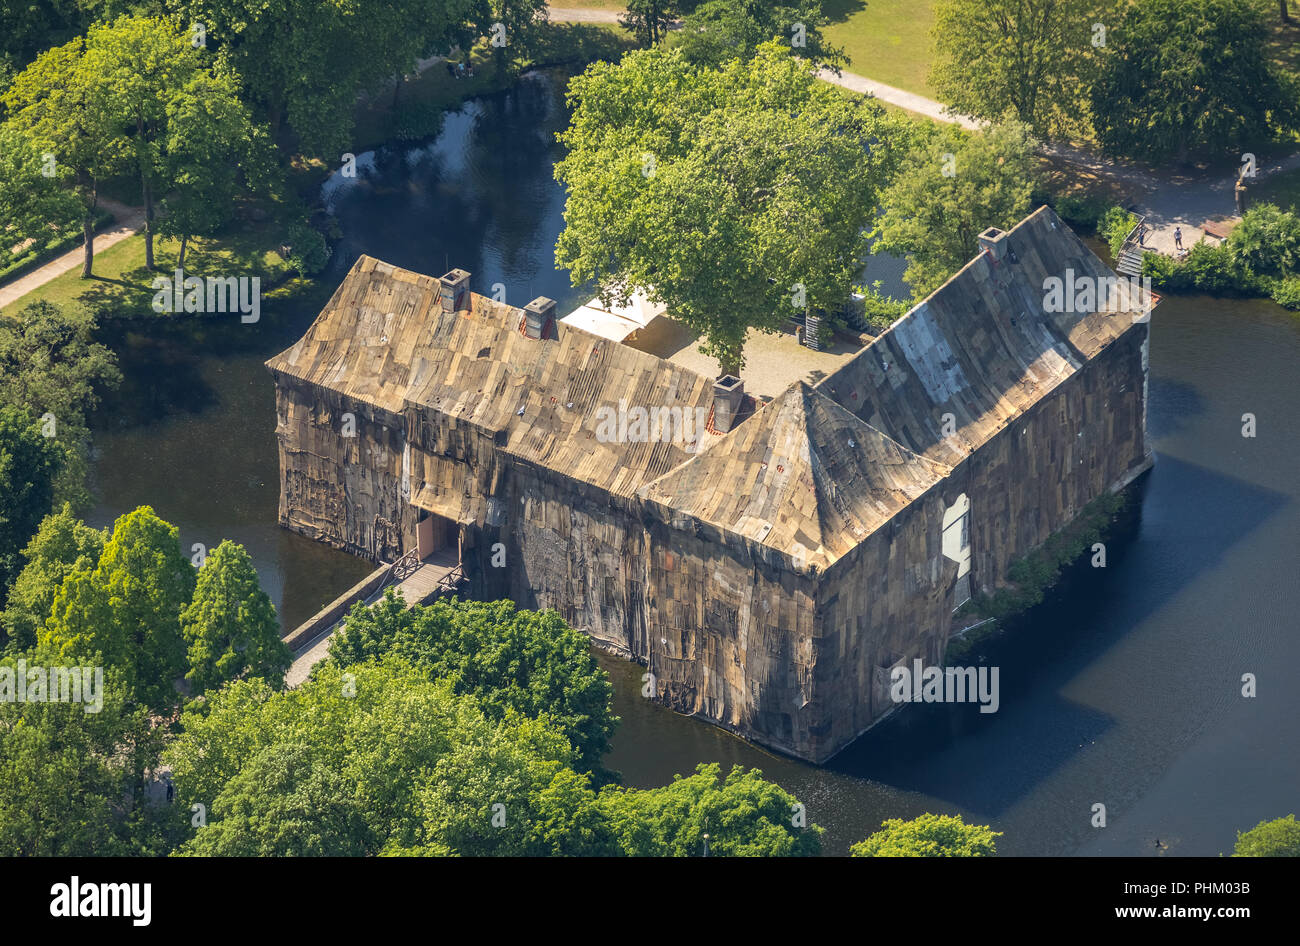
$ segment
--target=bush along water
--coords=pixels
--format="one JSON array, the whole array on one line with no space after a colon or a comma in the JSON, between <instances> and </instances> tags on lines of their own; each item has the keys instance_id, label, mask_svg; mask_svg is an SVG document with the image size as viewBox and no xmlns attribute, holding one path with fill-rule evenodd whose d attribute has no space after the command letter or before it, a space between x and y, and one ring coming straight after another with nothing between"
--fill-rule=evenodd
<instances>
[{"instance_id":1,"label":"bush along water","mask_svg":"<svg viewBox=\"0 0 1300 946\"><path fill-rule=\"evenodd\" d=\"M1144 256L1142 274L1151 277L1154 287L1169 292L1203 292L1218 295L1266 296L1290 310L1300 310L1300 216L1270 204L1262 204L1248 210L1239 224L1222 244L1196 243L1181 261L1153 252Z\"/></svg>"}]
</instances>

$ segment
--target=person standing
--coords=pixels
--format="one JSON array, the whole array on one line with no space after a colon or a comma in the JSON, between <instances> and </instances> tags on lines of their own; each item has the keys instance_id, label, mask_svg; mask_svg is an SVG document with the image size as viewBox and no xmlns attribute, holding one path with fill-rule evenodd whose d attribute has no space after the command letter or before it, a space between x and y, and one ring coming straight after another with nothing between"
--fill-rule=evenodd
<instances>
[{"instance_id":1,"label":"person standing","mask_svg":"<svg viewBox=\"0 0 1300 946\"><path fill-rule=\"evenodd\" d=\"M1183 248L1181 227L1176 227L1174 233L1174 238L1176 247L1180 252Z\"/></svg>"}]
</instances>

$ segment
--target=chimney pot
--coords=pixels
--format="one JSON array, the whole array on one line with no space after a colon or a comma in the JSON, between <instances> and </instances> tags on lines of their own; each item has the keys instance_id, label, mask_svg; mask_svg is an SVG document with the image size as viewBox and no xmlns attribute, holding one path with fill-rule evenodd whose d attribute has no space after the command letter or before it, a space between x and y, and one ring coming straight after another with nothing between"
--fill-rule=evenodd
<instances>
[{"instance_id":1,"label":"chimney pot","mask_svg":"<svg viewBox=\"0 0 1300 946\"><path fill-rule=\"evenodd\" d=\"M556 305L554 301L546 297L538 297L524 307L525 325L525 333L527 337L535 339L554 337L554 316Z\"/></svg>"},{"instance_id":2,"label":"chimney pot","mask_svg":"<svg viewBox=\"0 0 1300 946\"><path fill-rule=\"evenodd\" d=\"M990 227L978 235L978 240L981 250L988 250L994 259L1000 261L1006 256L1008 245L1005 232L995 227Z\"/></svg>"},{"instance_id":3,"label":"chimney pot","mask_svg":"<svg viewBox=\"0 0 1300 946\"><path fill-rule=\"evenodd\" d=\"M723 375L714 382L713 393L714 416L713 421L714 428L721 433L729 432L736 422L744 396L744 381L736 376Z\"/></svg>"},{"instance_id":4,"label":"chimney pot","mask_svg":"<svg viewBox=\"0 0 1300 946\"><path fill-rule=\"evenodd\" d=\"M440 298L443 311L449 313L470 308L469 287L470 273L460 269L454 269L440 277Z\"/></svg>"}]
</instances>

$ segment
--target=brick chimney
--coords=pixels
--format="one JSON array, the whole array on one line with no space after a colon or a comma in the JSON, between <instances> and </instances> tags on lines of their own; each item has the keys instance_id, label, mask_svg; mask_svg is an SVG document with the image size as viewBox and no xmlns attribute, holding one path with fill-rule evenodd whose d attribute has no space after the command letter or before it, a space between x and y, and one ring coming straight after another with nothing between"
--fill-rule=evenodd
<instances>
[{"instance_id":1,"label":"brick chimney","mask_svg":"<svg viewBox=\"0 0 1300 946\"><path fill-rule=\"evenodd\" d=\"M525 325L525 335L529 338L536 339L551 338L555 337L554 327L556 302L546 297L538 297L524 307Z\"/></svg>"},{"instance_id":2,"label":"brick chimney","mask_svg":"<svg viewBox=\"0 0 1300 946\"><path fill-rule=\"evenodd\" d=\"M469 282L471 274L461 269L454 269L440 277L440 298L443 311L450 313L470 308Z\"/></svg>"},{"instance_id":3,"label":"brick chimney","mask_svg":"<svg viewBox=\"0 0 1300 946\"><path fill-rule=\"evenodd\" d=\"M724 375L715 381L713 387L713 427L720 433L725 433L731 430L736 421L744 396L744 381L736 376Z\"/></svg>"},{"instance_id":4,"label":"brick chimney","mask_svg":"<svg viewBox=\"0 0 1300 946\"><path fill-rule=\"evenodd\" d=\"M989 251L994 260L1000 261L1005 257L1008 246L1005 232L995 227L990 227L978 235L980 249Z\"/></svg>"}]
</instances>

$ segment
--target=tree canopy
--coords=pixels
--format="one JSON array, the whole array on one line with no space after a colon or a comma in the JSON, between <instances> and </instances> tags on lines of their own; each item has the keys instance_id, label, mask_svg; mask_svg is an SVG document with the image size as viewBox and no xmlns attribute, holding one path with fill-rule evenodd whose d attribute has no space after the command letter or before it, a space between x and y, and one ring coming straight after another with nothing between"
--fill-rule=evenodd
<instances>
[{"instance_id":1,"label":"tree canopy","mask_svg":"<svg viewBox=\"0 0 1300 946\"><path fill-rule=\"evenodd\" d=\"M760 0L708 0L684 18L677 42L685 57L693 63L717 67L732 59L749 60L761 44L774 40L791 54L837 70L848 61L842 50L829 44L819 28L826 22L819 0L800 0L774 4Z\"/></svg>"},{"instance_id":2,"label":"tree canopy","mask_svg":"<svg viewBox=\"0 0 1300 946\"><path fill-rule=\"evenodd\" d=\"M6 608L0 615L0 630L7 639L8 650L17 653L35 646L37 633L51 612L55 595L68 574L76 570L90 571L97 563L107 537L107 532L88 527L74 515L71 505L65 503L60 510L45 517L36 532L22 552L25 564L10 590Z\"/></svg>"},{"instance_id":3,"label":"tree canopy","mask_svg":"<svg viewBox=\"0 0 1300 946\"><path fill-rule=\"evenodd\" d=\"M1080 129L1079 109L1094 71L1097 49L1093 39L1104 40L1092 25L1107 19L1101 15L1107 0L940 0L935 9L935 54L930 77L941 99L957 112L988 121L999 121L1008 110L1040 136Z\"/></svg>"},{"instance_id":4,"label":"tree canopy","mask_svg":"<svg viewBox=\"0 0 1300 946\"><path fill-rule=\"evenodd\" d=\"M13 128L27 137L39 151L55 156L57 174L68 177L79 203L85 247L83 277L90 277L93 265L93 227L99 184L125 168L131 159L131 145L112 115L102 111L97 101L95 76L84 66L85 40L79 37L63 45L46 50L12 80L2 97Z\"/></svg>"},{"instance_id":5,"label":"tree canopy","mask_svg":"<svg viewBox=\"0 0 1300 946\"><path fill-rule=\"evenodd\" d=\"M789 855L817 853L821 831L816 826L800 827L796 800L755 773L736 769L720 783L715 765L661 789L629 791L610 784L597 793L587 773L574 770L575 749L546 718L531 719L509 708L499 719L489 718L479 698L453 693L452 680L430 680L425 670L393 654L343 667L329 660L300 689L276 693L261 680L239 680L186 707L181 734L165 752L183 806L203 804L211 817L182 848L191 854L580 855L696 855L707 831L716 854Z\"/></svg>"},{"instance_id":6,"label":"tree canopy","mask_svg":"<svg viewBox=\"0 0 1300 946\"><path fill-rule=\"evenodd\" d=\"M510 710L535 718L544 716L563 733L576 750L578 767L589 771L597 769L618 721L611 710L612 686L591 652L588 636L568 625L556 612L519 610L511 601L485 602L442 600L409 609L391 592L371 609L356 605L331 645L330 660L344 667L393 653L426 672L430 679L447 681L455 693L474 695L490 718L500 719Z\"/></svg>"},{"instance_id":7,"label":"tree canopy","mask_svg":"<svg viewBox=\"0 0 1300 946\"><path fill-rule=\"evenodd\" d=\"M24 306L13 318L0 319L0 406L12 406L35 418L52 417L54 439L65 452L65 462L56 489L55 502L71 501L78 507L89 501L84 486L87 464L88 416L98 405L103 392L117 386L122 379L113 351L95 340L96 319L81 306L60 307L42 299Z\"/></svg>"},{"instance_id":8,"label":"tree canopy","mask_svg":"<svg viewBox=\"0 0 1300 946\"><path fill-rule=\"evenodd\" d=\"M140 843L149 833L142 830L142 809L137 803L144 787L144 769L157 758L161 734L150 726L145 708L133 706L114 668L105 668L98 710L89 713L86 703L0 699L0 856L54 857L59 856L117 856L140 853ZM23 655L0 655L0 674L18 674L24 657L27 664L53 665L61 661L57 656L34 650Z\"/></svg>"},{"instance_id":9,"label":"tree canopy","mask_svg":"<svg viewBox=\"0 0 1300 946\"><path fill-rule=\"evenodd\" d=\"M760 45L751 61L732 60L718 69L694 67L678 50L658 47L625 55L619 64L597 63L571 82L572 123L560 137L570 150L554 171L568 189L564 229L557 243L556 264L570 270L573 284L595 283L606 296L622 301L638 290L665 304L672 315L702 335L701 351L719 360L723 372L736 373L743 363L744 340L748 330L772 331L804 307L838 309L848 298L866 248L866 232L893 156L890 147L906 136L905 123L889 119L874 100L849 95L815 78L811 64L792 57L780 43Z\"/></svg>"},{"instance_id":10,"label":"tree canopy","mask_svg":"<svg viewBox=\"0 0 1300 946\"><path fill-rule=\"evenodd\" d=\"M930 293L978 253L978 234L990 226L1007 229L1029 213L1036 174L1032 140L1027 125L1010 120L972 134L953 126L930 126L881 198L882 213L875 227L880 240L874 249L906 254L910 262L904 276L918 298Z\"/></svg>"},{"instance_id":11,"label":"tree canopy","mask_svg":"<svg viewBox=\"0 0 1300 946\"><path fill-rule=\"evenodd\" d=\"M4 596L21 571L21 552L50 511L53 500L55 480L63 460L63 452L52 439L44 435L40 425L25 413L10 407L0 407L0 597Z\"/></svg>"},{"instance_id":12,"label":"tree canopy","mask_svg":"<svg viewBox=\"0 0 1300 946\"><path fill-rule=\"evenodd\" d=\"M169 710L179 699L173 683L185 673L185 644L180 632L180 613L192 598L195 585L194 569L180 551L177 529L157 517L147 505L119 517L93 570L72 570L55 595L51 616L38 634L38 644L66 660L85 660L94 656L120 671L124 681L140 702L158 712Z\"/></svg>"},{"instance_id":13,"label":"tree canopy","mask_svg":"<svg viewBox=\"0 0 1300 946\"><path fill-rule=\"evenodd\" d=\"M0 123L0 271L34 246L41 250L54 239L76 231L81 221L80 208L75 196L63 185L57 161L51 169L49 162L55 155L40 150L31 139L16 126Z\"/></svg>"},{"instance_id":14,"label":"tree canopy","mask_svg":"<svg viewBox=\"0 0 1300 946\"><path fill-rule=\"evenodd\" d=\"M180 614L180 630L188 646L186 679L195 695L244 675L259 677L278 687L293 660L288 648L281 639L275 609L269 597L262 589L251 558L242 546L226 540L208 554L199 572L192 600Z\"/></svg>"},{"instance_id":15,"label":"tree canopy","mask_svg":"<svg viewBox=\"0 0 1300 946\"><path fill-rule=\"evenodd\" d=\"M396 4L358 4L345 0L177 0L172 4L184 22L205 24L205 49L241 77L253 104L270 122L274 134L286 122L296 134L304 151L334 161L349 145L357 96L379 81L413 71L418 57L445 51L455 44L467 45L488 18L487 0L425 0ZM522 5L514 0L498 0L513 9Z\"/></svg>"},{"instance_id":16,"label":"tree canopy","mask_svg":"<svg viewBox=\"0 0 1300 946\"><path fill-rule=\"evenodd\" d=\"M1261 821L1256 827L1245 832L1238 832L1233 856L1242 857L1300 857L1300 825L1293 814L1270 821Z\"/></svg>"},{"instance_id":17,"label":"tree canopy","mask_svg":"<svg viewBox=\"0 0 1300 946\"><path fill-rule=\"evenodd\" d=\"M960 816L950 816L927 813L911 820L891 819L884 821L881 830L851 847L851 857L967 857L992 856L996 854L996 838L1003 835L987 826L965 824Z\"/></svg>"},{"instance_id":18,"label":"tree canopy","mask_svg":"<svg viewBox=\"0 0 1300 946\"><path fill-rule=\"evenodd\" d=\"M1300 128L1300 95L1295 80L1274 66L1265 48L1269 33L1262 11L1257 5L1229 0L1137 0L1122 7L1100 58L1100 70L1091 92L1093 119L1100 144L1110 152L1160 160L1172 157L1185 161L1198 152L1221 154L1260 149L1279 134Z\"/></svg>"}]
</instances>

